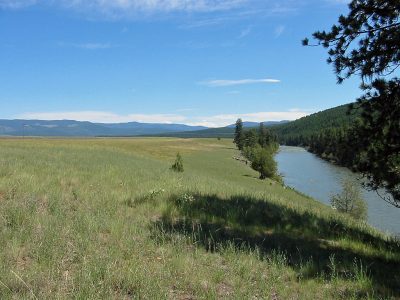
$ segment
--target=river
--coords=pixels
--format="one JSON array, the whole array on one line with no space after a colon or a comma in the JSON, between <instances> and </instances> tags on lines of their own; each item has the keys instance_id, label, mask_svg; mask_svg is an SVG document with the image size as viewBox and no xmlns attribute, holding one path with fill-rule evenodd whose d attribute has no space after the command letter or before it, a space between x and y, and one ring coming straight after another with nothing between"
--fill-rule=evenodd
<instances>
[{"instance_id":1,"label":"river","mask_svg":"<svg viewBox=\"0 0 400 300\"><path fill-rule=\"evenodd\" d=\"M345 177L361 185L359 178L361 176L352 172L346 168L340 167L323 160L315 155L306 151L305 149L298 147L281 146L279 151L275 158L278 164L278 168L279 172L283 177L285 184L303 193L308 195L325 204L330 205L330 199L332 195L337 194L341 192L341 183ZM394 207L382 200L376 192L366 190L362 188L362 194L368 206L368 222L373 226L385 232L400 236L400 209Z\"/></svg>"}]
</instances>

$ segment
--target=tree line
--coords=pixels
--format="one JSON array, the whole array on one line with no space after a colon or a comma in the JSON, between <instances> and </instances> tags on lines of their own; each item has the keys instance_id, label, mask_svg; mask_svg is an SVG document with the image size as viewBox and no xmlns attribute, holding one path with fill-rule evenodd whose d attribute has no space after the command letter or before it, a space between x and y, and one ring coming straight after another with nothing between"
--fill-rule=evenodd
<instances>
[{"instance_id":1,"label":"tree line","mask_svg":"<svg viewBox=\"0 0 400 300\"><path fill-rule=\"evenodd\" d=\"M260 179L264 179L269 178L279 180L280 178L277 174L277 164L273 158L279 147L276 136L267 128L265 127L263 123L260 123L259 128L244 129L242 120L240 118L236 121L235 128L234 142L243 155L249 160L252 168L260 173Z\"/></svg>"}]
</instances>

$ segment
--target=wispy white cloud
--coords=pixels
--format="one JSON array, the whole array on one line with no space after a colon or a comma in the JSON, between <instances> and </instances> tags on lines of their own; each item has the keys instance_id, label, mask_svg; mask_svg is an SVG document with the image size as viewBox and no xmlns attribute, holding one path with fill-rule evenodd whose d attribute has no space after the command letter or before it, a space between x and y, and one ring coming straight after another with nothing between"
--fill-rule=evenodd
<instances>
[{"instance_id":1,"label":"wispy white cloud","mask_svg":"<svg viewBox=\"0 0 400 300\"><path fill-rule=\"evenodd\" d=\"M267 78L263 79L249 79L229 80L224 79L216 80L212 80L200 82L200 84L205 85L211 87L219 87L234 86L241 85L256 84L260 84L262 83L267 84L276 83L280 83L281 81L277 79L272 79Z\"/></svg>"},{"instance_id":2,"label":"wispy white cloud","mask_svg":"<svg viewBox=\"0 0 400 300\"><path fill-rule=\"evenodd\" d=\"M232 124L240 117L245 121L259 122L268 121L294 120L310 114L313 111L307 110L295 109L291 109L287 111L277 111L263 112L223 114L207 116L189 116L181 114L119 114L102 111L86 111L64 112L32 112L19 115L14 117L19 119L42 120L69 120L86 121L102 123L119 123L136 121L146 123L164 123L166 124L177 123L200 126L215 127L220 127ZM181 109L181 113L185 111L190 112L186 109Z\"/></svg>"},{"instance_id":3,"label":"wispy white cloud","mask_svg":"<svg viewBox=\"0 0 400 300\"><path fill-rule=\"evenodd\" d=\"M69 47L78 48L82 49L91 50L108 49L117 47L119 46L108 43L69 43L62 42L58 43L58 46L63 47Z\"/></svg>"},{"instance_id":4,"label":"wispy white cloud","mask_svg":"<svg viewBox=\"0 0 400 300\"><path fill-rule=\"evenodd\" d=\"M232 91L228 91L227 94L236 95L236 94L240 94L240 91L236 90L230 90Z\"/></svg>"},{"instance_id":5,"label":"wispy white cloud","mask_svg":"<svg viewBox=\"0 0 400 300\"><path fill-rule=\"evenodd\" d=\"M116 47L110 44L92 43L84 43L86 44L82 44L76 45L77 47L90 50L103 49L107 49Z\"/></svg>"},{"instance_id":6,"label":"wispy white cloud","mask_svg":"<svg viewBox=\"0 0 400 300\"><path fill-rule=\"evenodd\" d=\"M5 8L19 8L37 4L50 5L73 9L104 13L110 15L114 13L123 14L128 14L134 12L144 12L146 13L161 12L184 11L189 12L207 12L227 10L237 7L249 0L89 0L33 0L0 0L0 7Z\"/></svg>"},{"instance_id":7,"label":"wispy white cloud","mask_svg":"<svg viewBox=\"0 0 400 300\"><path fill-rule=\"evenodd\" d=\"M284 32L286 28L284 27L286 26L280 25L276 27L274 33L276 38L280 37Z\"/></svg>"},{"instance_id":8,"label":"wispy white cloud","mask_svg":"<svg viewBox=\"0 0 400 300\"><path fill-rule=\"evenodd\" d=\"M290 14L297 10L299 5L295 0L267 0L263 1L257 0L0 0L0 9L18 9L29 6L38 5L69 10L77 12L91 19L141 19L156 15L173 15L176 17L178 13L186 13L191 17L184 19L186 23L181 25L181 28L190 28L222 24L232 21L242 19L248 19L256 16L264 18L277 15L285 15Z\"/></svg>"},{"instance_id":9,"label":"wispy white cloud","mask_svg":"<svg viewBox=\"0 0 400 300\"><path fill-rule=\"evenodd\" d=\"M250 26L246 28L241 31L238 37L238 39L242 39L249 35L251 32L252 28Z\"/></svg>"},{"instance_id":10,"label":"wispy white cloud","mask_svg":"<svg viewBox=\"0 0 400 300\"><path fill-rule=\"evenodd\" d=\"M129 114L123 115L110 112L98 111L76 111L74 112L30 112L26 113L16 116L16 118L25 119L52 120L69 120L86 121L104 123L113 123L130 122L134 121L146 123L174 123L186 121L186 117L180 115L172 114Z\"/></svg>"},{"instance_id":11,"label":"wispy white cloud","mask_svg":"<svg viewBox=\"0 0 400 300\"><path fill-rule=\"evenodd\" d=\"M76 6L88 6L88 1L90 7L105 10L119 9L141 11L187 11L191 12L196 11L205 11L205 12L231 9L247 1L245 0L176 0L96 0L92 1L82 0L69 0L68 2Z\"/></svg>"},{"instance_id":12,"label":"wispy white cloud","mask_svg":"<svg viewBox=\"0 0 400 300\"><path fill-rule=\"evenodd\" d=\"M190 40L191 41L187 41L180 43L172 45L175 47L179 47L191 49L204 49L212 47L215 47L215 45L211 43L207 42L200 41L196 41Z\"/></svg>"},{"instance_id":13,"label":"wispy white cloud","mask_svg":"<svg viewBox=\"0 0 400 300\"><path fill-rule=\"evenodd\" d=\"M18 9L26 7L37 4L38 2L38 0L0 0L0 8L11 9Z\"/></svg>"},{"instance_id":14,"label":"wispy white cloud","mask_svg":"<svg viewBox=\"0 0 400 300\"><path fill-rule=\"evenodd\" d=\"M298 4L294 3L289 0L283 0L278 3L275 1L261 1L247 0L237 6L240 9L228 10L226 12L218 14L202 16L196 18L192 18L188 21L180 26L181 29L190 29L204 27L216 26L240 20L246 20L258 18L267 18L275 16L286 15L296 13ZM244 33L246 33L246 29L244 29Z\"/></svg>"}]
</instances>

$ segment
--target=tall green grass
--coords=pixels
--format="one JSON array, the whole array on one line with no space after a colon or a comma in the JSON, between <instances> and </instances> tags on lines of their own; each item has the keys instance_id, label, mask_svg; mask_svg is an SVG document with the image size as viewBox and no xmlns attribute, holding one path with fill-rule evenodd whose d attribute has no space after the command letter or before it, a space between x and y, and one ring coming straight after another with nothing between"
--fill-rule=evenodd
<instances>
[{"instance_id":1,"label":"tall green grass","mask_svg":"<svg viewBox=\"0 0 400 300\"><path fill-rule=\"evenodd\" d=\"M257 299L395 298L400 296L400 247L398 242L363 223L345 217L317 202L275 182L257 180L258 175L244 164L231 158L237 153L230 140L204 139L187 140L154 138L150 139L96 139L82 140L42 139L0 139L0 299L97 299L102 298L125 299L137 298L154 299L214 299L218 298ZM185 173L172 172L170 167L178 151L183 155Z\"/></svg>"}]
</instances>

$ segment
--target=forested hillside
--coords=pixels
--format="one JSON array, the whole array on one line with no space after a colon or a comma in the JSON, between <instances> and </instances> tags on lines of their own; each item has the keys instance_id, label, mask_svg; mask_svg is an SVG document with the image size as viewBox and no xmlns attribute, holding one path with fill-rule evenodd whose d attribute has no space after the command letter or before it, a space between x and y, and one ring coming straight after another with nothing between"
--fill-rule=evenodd
<instances>
[{"instance_id":1,"label":"forested hillside","mask_svg":"<svg viewBox=\"0 0 400 300\"><path fill-rule=\"evenodd\" d=\"M308 145L313 137L315 137L328 130L340 130L338 129L349 127L359 115L359 112L353 111L349 115L349 104L344 105L322 111L299 119L288 123L271 127L271 130L278 136L280 144L293 145Z\"/></svg>"},{"instance_id":2,"label":"forested hillside","mask_svg":"<svg viewBox=\"0 0 400 300\"><path fill-rule=\"evenodd\" d=\"M234 134L234 128L230 127L222 127L220 128L210 128L202 130L197 131L175 132L171 133L173 132L159 134L155 134L154 136L161 137L169 137L190 138L233 138Z\"/></svg>"},{"instance_id":3,"label":"forested hillside","mask_svg":"<svg viewBox=\"0 0 400 300\"><path fill-rule=\"evenodd\" d=\"M361 113L360 110L354 109L350 111L350 104L349 104L319 112L311 115L283 125L272 127L271 130L277 137L280 144L295 146L301 146L305 147L310 151L325 159L353 169L356 162L360 160L358 148L354 143L357 139L357 135L354 129L354 124Z\"/></svg>"},{"instance_id":4,"label":"forested hillside","mask_svg":"<svg viewBox=\"0 0 400 300\"><path fill-rule=\"evenodd\" d=\"M168 132L160 134L156 134L153 136L164 137L169 137L192 138L233 138L235 131L235 124L232 124L225 127L215 128L209 128L201 130L180 132ZM261 122L267 127L272 127L287 123L290 121L284 120L280 121L269 121ZM258 127L261 123L253 122L243 122L243 128L247 129L254 128Z\"/></svg>"}]
</instances>

